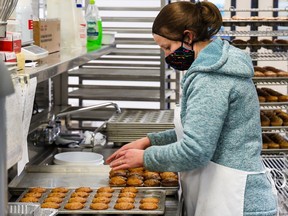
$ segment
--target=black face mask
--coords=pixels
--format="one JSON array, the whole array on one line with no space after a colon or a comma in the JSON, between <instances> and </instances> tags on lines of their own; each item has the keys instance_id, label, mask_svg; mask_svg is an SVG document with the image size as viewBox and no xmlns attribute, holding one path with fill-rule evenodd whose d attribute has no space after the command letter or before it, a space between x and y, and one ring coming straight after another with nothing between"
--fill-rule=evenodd
<instances>
[{"instance_id":1,"label":"black face mask","mask_svg":"<svg viewBox=\"0 0 288 216\"><path fill-rule=\"evenodd\" d=\"M188 49L187 50L184 46L183 48L183 40L181 46L172 53L168 55L165 59L166 63L176 70L180 70L181 71L189 69L189 68L194 61L195 59L195 53L193 49L193 44L192 46L192 50Z\"/></svg>"}]
</instances>

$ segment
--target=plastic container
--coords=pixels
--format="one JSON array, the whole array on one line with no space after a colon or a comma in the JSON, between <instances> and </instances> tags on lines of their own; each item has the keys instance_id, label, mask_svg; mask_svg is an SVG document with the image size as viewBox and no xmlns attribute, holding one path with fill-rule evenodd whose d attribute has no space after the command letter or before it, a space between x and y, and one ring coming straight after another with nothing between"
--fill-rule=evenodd
<instances>
[{"instance_id":1,"label":"plastic container","mask_svg":"<svg viewBox=\"0 0 288 216\"><path fill-rule=\"evenodd\" d=\"M82 48L79 36L79 31L77 15L76 9L75 0L66 0L62 1L56 0L47 0L47 18L56 18L60 19L61 39L61 48Z\"/></svg>"},{"instance_id":2,"label":"plastic container","mask_svg":"<svg viewBox=\"0 0 288 216\"><path fill-rule=\"evenodd\" d=\"M80 40L82 47L86 47L87 43L87 26L86 22L82 5L82 3L77 2L76 7L76 16L78 21L79 33Z\"/></svg>"},{"instance_id":3,"label":"plastic container","mask_svg":"<svg viewBox=\"0 0 288 216\"><path fill-rule=\"evenodd\" d=\"M55 155L54 158L54 163L58 165L101 165L104 163L103 156L103 155L97 153L91 152L63 152L65 153L60 153Z\"/></svg>"},{"instance_id":4,"label":"plastic container","mask_svg":"<svg viewBox=\"0 0 288 216\"><path fill-rule=\"evenodd\" d=\"M102 45L102 22L101 18L99 14L99 11L95 3L95 0L90 0L86 10L85 17L87 25L87 49L90 50L96 49Z\"/></svg>"},{"instance_id":5,"label":"plastic container","mask_svg":"<svg viewBox=\"0 0 288 216\"><path fill-rule=\"evenodd\" d=\"M28 45L33 43L33 18L32 1L30 0L19 0L15 9L16 16L16 20L20 24L16 26L16 31L21 33L22 45Z\"/></svg>"}]
</instances>

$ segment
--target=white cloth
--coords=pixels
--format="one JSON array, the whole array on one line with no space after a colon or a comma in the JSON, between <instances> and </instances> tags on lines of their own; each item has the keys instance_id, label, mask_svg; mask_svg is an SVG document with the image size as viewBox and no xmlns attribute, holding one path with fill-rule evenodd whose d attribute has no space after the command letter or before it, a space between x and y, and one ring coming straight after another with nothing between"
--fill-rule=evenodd
<instances>
[{"instance_id":1,"label":"white cloth","mask_svg":"<svg viewBox=\"0 0 288 216\"><path fill-rule=\"evenodd\" d=\"M244 208L244 197L247 177L248 175L266 173L266 169L260 172L247 172L227 167L210 161L205 167L198 168L198 169L186 172L181 172L180 175L181 187L184 199L184 210L187 216L232 216L243 216ZM174 113L174 122L178 141L183 137L183 128L180 119L180 107L176 106ZM274 181L270 178L272 182Z\"/></svg>"}]
</instances>

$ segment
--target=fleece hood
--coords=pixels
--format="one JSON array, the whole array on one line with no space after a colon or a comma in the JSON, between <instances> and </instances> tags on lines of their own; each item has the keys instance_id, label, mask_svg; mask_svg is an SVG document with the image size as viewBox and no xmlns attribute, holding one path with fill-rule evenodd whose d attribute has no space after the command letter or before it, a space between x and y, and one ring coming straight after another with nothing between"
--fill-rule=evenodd
<instances>
[{"instance_id":1,"label":"fleece hood","mask_svg":"<svg viewBox=\"0 0 288 216\"><path fill-rule=\"evenodd\" d=\"M246 78L251 78L254 76L254 72L252 62L250 56L246 53L239 49L235 47L230 45L227 41L219 39L215 39L202 50L200 51L198 56L185 74L183 81L184 83L186 78L193 73L198 72L203 72L216 73L224 75L241 77Z\"/></svg>"}]
</instances>

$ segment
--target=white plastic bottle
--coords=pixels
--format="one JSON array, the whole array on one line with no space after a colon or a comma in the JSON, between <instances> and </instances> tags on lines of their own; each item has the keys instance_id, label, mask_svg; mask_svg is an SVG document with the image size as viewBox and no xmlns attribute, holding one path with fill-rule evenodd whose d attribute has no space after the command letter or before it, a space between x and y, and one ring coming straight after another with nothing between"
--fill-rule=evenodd
<instances>
[{"instance_id":1,"label":"white plastic bottle","mask_svg":"<svg viewBox=\"0 0 288 216\"><path fill-rule=\"evenodd\" d=\"M102 42L102 21L97 7L95 4L95 0L90 0L86 10L85 19L86 17L87 27L87 49L90 50L96 49L101 46Z\"/></svg>"},{"instance_id":2,"label":"white plastic bottle","mask_svg":"<svg viewBox=\"0 0 288 216\"><path fill-rule=\"evenodd\" d=\"M77 20L79 21L78 25L79 29L79 35L82 47L86 47L87 43L87 26L86 21L84 16L84 12L82 7L82 3L78 1L76 5Z\"/></svg>"},{"instance_id":3,"label":"white plastic bottle","mask_svg":"<svg viewBox=\"0 0 288 216\"><path fill-rule=\"evenodd\" d=\"M33 18L32 1L30 0L19 0L15 9L16 14L16 18L17 22L21 25L18 25L16 31L21 33L22 37L22 43L23 45L32 44L33 42Z\"/></svg>"},{"instance_id":4,"label":"white plastic bottle","mask_svg":"<svg viewBox=\"0 0 288 216\"><path fill-rule=\"evenodd\" d=\"M61 27L60 25L61 31L61 47L64 48L75 48L77 49L82 47L81 44L79 37L79 33L78 22L76 14L76 11L75 0L61 0L60 3L60 13Z\"/></svg>"}]
</instances>

